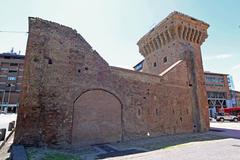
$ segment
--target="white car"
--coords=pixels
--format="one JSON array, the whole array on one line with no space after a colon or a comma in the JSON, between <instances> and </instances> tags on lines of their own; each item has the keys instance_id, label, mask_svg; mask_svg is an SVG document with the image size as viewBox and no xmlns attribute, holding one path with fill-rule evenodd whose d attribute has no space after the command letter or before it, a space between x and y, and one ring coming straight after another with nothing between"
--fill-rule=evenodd
<instances>
[{"instance_id":1,"label":"white car","mask_svg":"<svg viewBox=\"0 0 240 160\"><path fill-rule=\"evenodd\" d=\"M230 121L238 122L236 121L238 121L238 117L233 115L231 115L227 113L223 113L221 114L220 114L216 116L216 120L219 121L224 122L225 120Z\"/></svg>"},{"instance_id":2,"label":"white car","mask_svg":"<svg viewBox=\"0 0 240 160\"><path fill-rule=\"evenodd\" d=\"M4 111L0 110L0 114L6 114Z\"/></svg>"}]
</instances>

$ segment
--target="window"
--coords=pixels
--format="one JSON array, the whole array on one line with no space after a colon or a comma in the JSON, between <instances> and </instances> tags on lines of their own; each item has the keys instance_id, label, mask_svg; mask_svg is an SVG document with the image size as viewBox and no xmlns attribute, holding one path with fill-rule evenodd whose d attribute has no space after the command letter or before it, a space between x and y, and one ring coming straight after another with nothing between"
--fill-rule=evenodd
<instances>
[{"instance_id":1,"label":"window","mask_svg":"<svg viewBox=\"0 0 240 160\"><path fill-rule=\"evenodd\" d=\"M137 111L137 117L140 118L141 118L142 111L141 108L138 108Z\"/></svg>"},{"instance_id":2,"label":"window","mask_svg":"<svg viewBox=\"0 0 240 160\"><path fill-rule=\"evenodd\" d=\"M157 65L155 61L153 65L155 68Z\"/></svg>"},{"instance_id":3,"label":"window","mask_svg":"<svg viewBox=\"0 0 240 160\"><path fill-rule=\"evenodd\" d=\"M159 115L159 111L156 107L155 113L156 111L156 115Z\"/></svg>"},{"instance_id":4,"label":"window","mask_svg":"<svg viewBox=\"0 0 240 160\"><path fill-rule=\"evenodd\" d=\"M205 76L205 81L211 83L224 83L224 77L216 76Z\"/></svg>"},{"instance_id":5,"label":"window","mask_svg":"<svg viewBox=\"0 0 240 160\"><path fill-rule=\"evenodd\" d=\"M8 70L8 68L1 67L3 68L0 69L4 71Z\"/></svg>"},{"instance_id":6,"label":"window","mask_svg":"<svg viewBox=\"0 0 240 160\"><path fill-rule=\"evenodd\" d=\"M5 62L3 62L1 63L2 67L8 67L9 65L9 63Z\"/></svg>"},{"instance_id":7,"label":"window","mask_svg":"<svg viewBox=\"0 0 240 160\"><path fill-rule=\"evenodd\" d=\"M208 98L215 98L219 99L220 98L225 99L226 97L226 93L224 92L207 92Z\"/></svg>"},{"instance_id":8,"label":"window","mask_svg":"<svg viewBox=\"0 0 240 160\"><path fill-rule=\"evenodd\" d=\"M10 66L18 66L18 64L16 63L10 63Z\"/></svg>"},{"instance_id":9,"label":"window","mask_svg":"<svg viewBox=\"0 0 240 160\"><path fill-rule=\"evenodd\" d=\"M141 114L141 110L139 108L138 110L138 116L142 115Z\"/></svg>"},{"instance_id":10,"label":"window","mask_svg":"<svg viewBox=\"0 0 240 160\"><path fill-rule=\"evenodd\" d=\"M16 79L16 77L8 77L8 80L13 81L17 80Z\"/></svg>"},{"instance_id":11,"label":"window","mask_svg":"<svg viewBox=\"0 0 240 160\"><path fill-rule=\"evenodd\" d=\"M9 73L16 73L18 71L16 70L9 70Z\"/></svg>"},{"instance_id":12,"label":"window","mask_svg":"<svg viewBox=\"0 0 240 160\"><path fill-rule=\"evenodd\" d=\"M167 57L164 57L163 60L164 63L168 62L167 61Z\"/></svg>"},{"instance_id":13,"label":"window","mask_svg":"<svg viewBox=\"0 0 240 160\"><path fill-rule=\"evenodd\" d=\"M48 64L52 64L52 59L48 59Z\"/></svg>"}]
</instances>

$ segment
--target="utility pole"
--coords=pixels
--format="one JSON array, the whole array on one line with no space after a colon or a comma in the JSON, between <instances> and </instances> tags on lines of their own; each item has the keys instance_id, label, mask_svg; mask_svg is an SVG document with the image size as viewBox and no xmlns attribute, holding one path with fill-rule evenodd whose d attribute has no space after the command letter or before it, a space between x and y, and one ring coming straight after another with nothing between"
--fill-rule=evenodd
<instances>
[{"instance_id":1,"label":"utility pole","mask_svg":"<svg viewBox=\"0 0 240 160\"><path fill-rule=\"evenodd\" d=\"M9 106L10 99L11 93L11 87L15 86L12 84L10 84L10 87L8 97L8 108Z\"/></svg>"},{"instance_id":2,"label":"utility pole","mask_svg":"<svg viewBox=\"0 0 240 160\"><path fill-rule=\"evenodd\" d=\"M4 107L3 107L5 96L5 90L2 90L3 96L2 94L1 106L1 110L4 111Z\"/></svg>"}]
</instances>

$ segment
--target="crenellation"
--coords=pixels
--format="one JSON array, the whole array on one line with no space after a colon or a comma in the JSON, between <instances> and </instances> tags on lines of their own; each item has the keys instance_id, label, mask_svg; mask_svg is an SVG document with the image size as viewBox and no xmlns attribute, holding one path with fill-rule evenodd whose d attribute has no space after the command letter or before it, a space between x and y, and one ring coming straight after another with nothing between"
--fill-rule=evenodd
<instances>
[{"instance_id":1,"label":"crenellation","mask_svg":"<svg viewBox=\"0 0 240 160\"><path fill-rule=\"evenodd\" d=\"M155 50L159 49L159 46L157 42L156 38L153 38L153 43L155 47Z\"/></svg>"},{"instance_id":2,"label":"crenellation","mask_svg":"<svg viewBox=\"0 0 240 160\"><path fill-rule=\"evenodd\" d=\"M187 33L187 29L188 30L186 26L184 26L184 29L182 39L185 40L186 40Z\"/></svg>"},{"instance_id":3,"label":"crenellation","mask_svg":"<svg viewBox=\"0 0 240 160\"><path fill-rule=\"evenodd\" d=\"M195 31L193 28L191 28L191 32L189 41L192 42L193 42L193 38Z\"/></svg>"},{"instance_id":4,"label":"crenellation","mask_svg":"<svg viewBox=\"0 0 240 160\"><path fill-rule=\"evenodd\" d=\"M196 28L195 32L196 31L194 35L193 42L196 43L197 43L197 38L199 34L199 32Z\"/></svg>"},{"instance_id":5,"label":"crenellation","mask_svg":"<svg viewBox=\"0 0 240 160\"><path fill-rule=\"evenodd\" d=\"M199 34L197 38L197 44L200 44L201 43L202 35L203 35L201 31L199 31Z\"/></svg>"},{"instance_id":6,"label":"crenellation","mask_svg":"<svg viewBox=\"0 0 240 160\"><path fill-rule=\"evenodd\" d=\"M154 52L156 48L154 47L153 42L151 39L149 42L151 50L151 52Z\"/></svg>"},{"instance_id":7,"label":"crenellation","mask_svg":"<svg viewBox=\"0 0 240 160\"><path fill-rule=\"evenodd\" d=\"M197 41L194 35L198 33L196 31L205 33L207 28L209 27L209 25L203 22L189 16L182 16L185 15L178 12L174 12L171 14L160 23L157 25L149 32L140 39L137 44L144 43L152 45L151 39L153 38L153 39L159 35L159 39L160 47L161 48L165 46L173 40L178 39L182 39L182 40L201 45L207 37L207 34L205 34L204 38L199 36ZM152 46L150 52L147 53L147 55L154 52L154 51L159 49L159 47L154 48Z\"/></svg>"},{"instance_id":8,"label":"crenellation","mask_svg":"<svg viewBox=\"0 0 240 160\"><path fill-rule=\"evenodd\" d=\"M189 27L188 26L186 39L188 41L190 41L191 32L191 28Z\"/></svg>"}]
</instances>

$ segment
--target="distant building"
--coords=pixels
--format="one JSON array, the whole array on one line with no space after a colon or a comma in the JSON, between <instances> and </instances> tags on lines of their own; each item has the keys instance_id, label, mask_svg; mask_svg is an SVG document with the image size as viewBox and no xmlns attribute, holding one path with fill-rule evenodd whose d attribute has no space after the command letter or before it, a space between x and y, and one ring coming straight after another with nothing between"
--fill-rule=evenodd
<instances>
[{"instance_id":1,"label":"distant building","mask_svg":"<svg viewBox=\"0 0 240 160\"><path fill-rule=\"evenodd\" d=\"M144 60L143 60L137 64L133 67L135 71L137 71L141 72L143 68L143 64Z\"/></svg>"},{"instance_id":2,"label":"distant building","mask_svg":"<svg viewBox=\"0 0 240 160\"><path fill-rule=\"evenodd\" d=\"M8 53L1 53L0 56L0 105L0 109L6 112L16 112L19 105L19 96L21 89L21 84L23 76L23 71L24 57L26 56L17 54L12 51Z\"/></svg>"},{"instance_id":3,"label":"distant building","mask_svg":"<svg viewBox=\"0 0 240 160\"><path fill-rule=\"evenodd\" d=\"M209 111L210 116L214 117L213 116L217 113L215 112L222 112L223 110L223 108L231 107L231 98L228 80L228 74L215 73L209 72L205 72L205 81L206 89L208 97Z\"/></svg>"},{"instance_id":4,"label":"distant building","mask_svg":"<svg viewBox=\"0 0 240 160\"><path fill-rule=\"evenodd\" d=\"M232 76L230 75L227 76L227 77L230 90L235 90L235 88Z\"/></svg>"},{"instance_id":5,"label":"distant building","mask_svg":"<svg viewBox=\"0 0 240 160\"><path fill-rule=\"evenodd\" d=\"M239 91L231 90L230 91L232 103L232 106L235 107L240 106L240 92Z\"/></svg>"}]
</instances>

